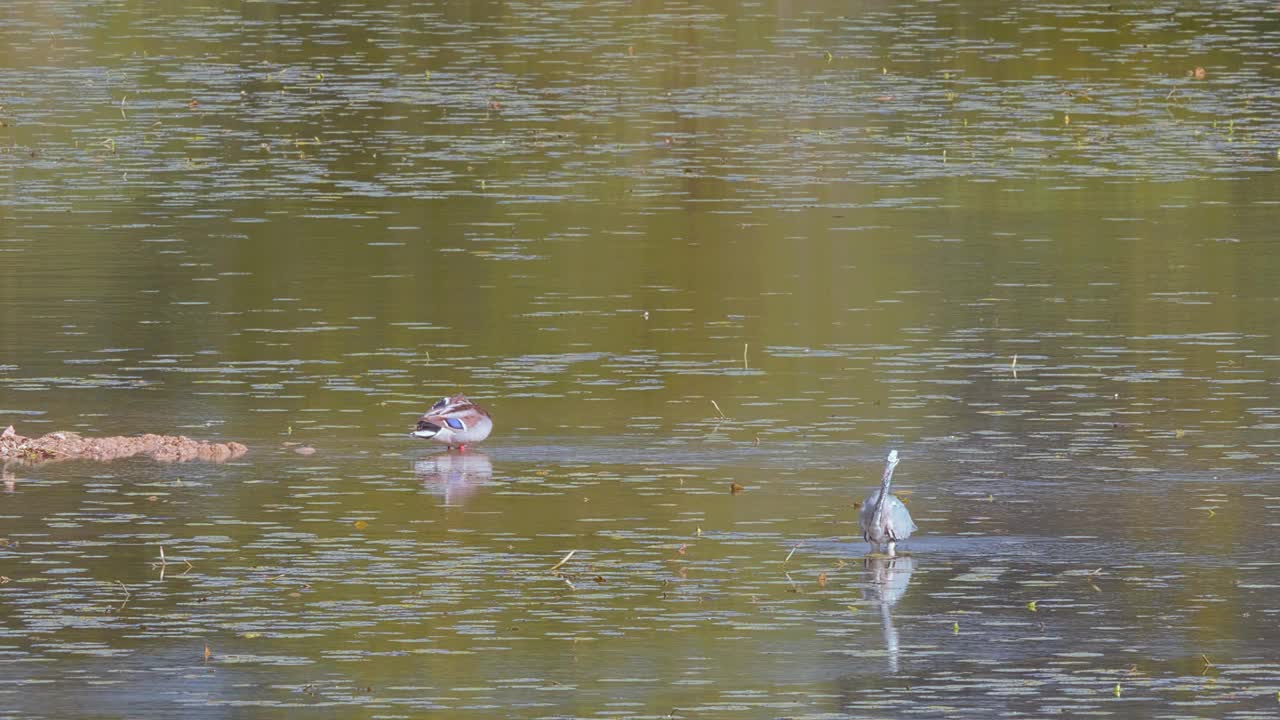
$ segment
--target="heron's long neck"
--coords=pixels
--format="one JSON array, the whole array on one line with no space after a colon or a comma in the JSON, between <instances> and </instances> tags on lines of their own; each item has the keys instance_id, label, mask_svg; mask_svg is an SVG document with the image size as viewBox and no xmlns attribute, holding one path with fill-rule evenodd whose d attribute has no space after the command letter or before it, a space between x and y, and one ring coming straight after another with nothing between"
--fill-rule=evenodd
<instances>
[{"instance_id":1,"label":"heron's long neck","mask_svg":"<svg viewBox=\"0 0 1280 720\"><path fill-rule=\"evenodd\" d=\"M896 462L888 464L882 477L882 492L887 493L890 487L893 473L896 467Z\"/></svg>"},{"instance_id":2,"label":"heron's long neck","mask_svg":"<svg viewBox=\"0 0 1280 720\"><path fill-rule=\"evenodd\" d=\"M881 490L873 512L873 516L878 516L889 495L889 491L894 470L897 464L891 461L887 466L882 477L882 481Z\"/></svg>"}]
</instances>

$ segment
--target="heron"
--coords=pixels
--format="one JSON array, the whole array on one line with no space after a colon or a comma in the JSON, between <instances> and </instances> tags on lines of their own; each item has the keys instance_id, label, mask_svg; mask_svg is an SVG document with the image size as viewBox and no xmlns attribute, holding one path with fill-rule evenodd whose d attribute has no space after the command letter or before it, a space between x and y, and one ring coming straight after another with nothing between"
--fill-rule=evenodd
<instances>
[{"instance_id":1,"label":"heron","mask_svg":"<svg viewBox=\"0 0 1280 720\"><path fill-rule=\"evenodd\" d=\"M894 558L896 543L907 539L917 528L908 510L903 502L889 492L893 473L898 461L898 451L894 450L889 453L880 488L869 495L864 502L859 513L859 525L865 540L870 543L875 553L880 553L882 545L886 545L886 555Z\"/></svg>"}]
</instances>

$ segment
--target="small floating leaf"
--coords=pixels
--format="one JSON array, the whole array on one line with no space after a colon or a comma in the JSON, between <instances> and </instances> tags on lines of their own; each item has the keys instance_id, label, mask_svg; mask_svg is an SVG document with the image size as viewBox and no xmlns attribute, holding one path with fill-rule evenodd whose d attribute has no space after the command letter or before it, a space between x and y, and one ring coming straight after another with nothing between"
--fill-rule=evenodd
<instances>
[{"instance_id":1,"label":"small floating leaf","mask_svg":"<svg viewBox=\"0 0 1280 720\"><path fill-rule=\"evenodd\" d=\"M827 583L827 574L824 572L820 573L817 580L820 587L825 587Z\"/></svg>"},{"instance_id":2,"label":"small floating leaf","mask_svg":"<svg viewBox=\"0 0 1280 720\"><path fill-rule=\"evenodd\" d=\"M365 530L368 526L368 522L364 520L358 520L353 523L353 527L358 530Z\"/></svg>"},{"instance_id":3,"label":"small floating leaf","mask_svg":"<svg viewBox=\"0 0 1280 720\"><path fill-rule=\"evenodd\" d=\"M730 488L731 494L735 495L745 491L745 487L735 482L730 482Z\"/></svg>"},{"instance_id":4,"label":"small floating leaf","mask_svg":"<svg viewBox=\"0 0 1280 720\"><path fill-rule=\"evenodd\" d=\"M1122 693L1120 683L1116 683L1113 690L1114 697L1120 697Z\"/></svg>"},{"instance_id":5,"label":"small floating leaf","mask_svg":"<svg viewBox=\"0 0 1280 720\"><path fill-rule=\"evenodd\" d=\"M1037 601L1029 601L1026 606L1029 611L1033 612L1037 612Z\"/></svg>"},{"instance_id":6,"label":"small floating leaf","mask_svg":"<svg viewBox=\"0 0 1280 720\"><path fill-rule=\"evenodd\" d=\"M953 629L953 634L958 635L960 630L958 622L954 622L953 624L952 631Z\"/></svg>"}]
</instances>

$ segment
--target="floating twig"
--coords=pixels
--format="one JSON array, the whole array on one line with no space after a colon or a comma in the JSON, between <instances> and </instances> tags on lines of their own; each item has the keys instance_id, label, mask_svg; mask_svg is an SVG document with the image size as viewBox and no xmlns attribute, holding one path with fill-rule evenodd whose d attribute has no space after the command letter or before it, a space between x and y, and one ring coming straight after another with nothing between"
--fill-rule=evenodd
<instances>
[{"instance_id":1,"label":"floating twig","mask_svg":"<svg viewBox=\"0 0 1280 720\"><path fill-rule=\"evenodd\" d=\"M163 546L159 546L160 561L151 563L151 568L160 568L160 579L164 579L166 569L169 564L166 559ZM192 563L188 560L180 561L186 566L180 575L184 575L194 567ZM178 564L176 561L174 564Z\"/></svg>"},{"instance_id":2,"label":"floating twig","mask_svg":"<svg viewBox=\"0 0 1280 720\"><path fill-rule=\"evenodd\" d=\"M116 611L117 613L122 611L127 604L131 597L131 593L122 581L117 580L113 581L120 586L124 591L126 595L124 600Z\"/></svg>"},{"instance_id":3,"label":"floating twig","mask_svg":"<svg viewBox=\"0 0 1280 720\"><path fill-rule=\"evenodd\" d=\"M791 586L791 592L796 593L800 593L800 589L791 577L789 573L783 573Z\"/></svg>"},{"instance_id":4,"label":"floating twig","mask_svg":"<svg viewBox=\"0 0 1280 720\"><path fill-rule=\"evenodd\" d=\"M555 571L569 561L573 557L577 550L571 550L556 564L549 569L550 573Z\"/></svg>"},{"instance_id":5,"label":"floating twig","mask_svg":"<svg viewBox=\"0 0 1280 720\"><path fill-rule=\"evenodd\" d=\"M717 402L713 398L710 402L716 410L719 415L721 419L727 419L727 418L720 408Z\"/></svg>"}]
</instances>

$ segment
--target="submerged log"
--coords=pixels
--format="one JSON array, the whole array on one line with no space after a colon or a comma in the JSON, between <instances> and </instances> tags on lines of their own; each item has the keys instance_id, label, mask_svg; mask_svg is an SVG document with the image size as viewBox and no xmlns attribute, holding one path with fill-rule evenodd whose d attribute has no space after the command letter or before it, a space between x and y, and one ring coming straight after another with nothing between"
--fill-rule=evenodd
<instances>
[{"instance_id":1,"label":"submerged log","mask_svg":"<svg viewBox=\"0 0 1280 720\"><path fill-rule=\"evenodd\" d=\"M96 438L87 438L73 432L52 432L37 438L23 437L10 426L0 433L0 461L14 461L32 463L63 460L83 460L106 461L141 455L163 462L177 462L200 461L221 462L239 457L248 451L247 446L234 442L221 443L195 440L182 436L148 434L137 436L115 436Z\"/></svg>"}]
</instances>

